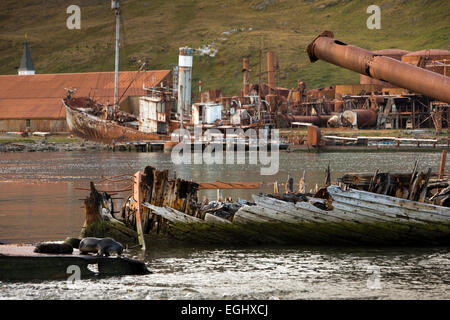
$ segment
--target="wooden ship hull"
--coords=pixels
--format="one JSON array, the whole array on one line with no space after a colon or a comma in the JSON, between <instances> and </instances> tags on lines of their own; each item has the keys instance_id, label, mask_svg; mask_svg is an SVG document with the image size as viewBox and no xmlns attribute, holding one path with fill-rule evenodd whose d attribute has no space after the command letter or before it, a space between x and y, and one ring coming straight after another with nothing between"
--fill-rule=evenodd
<instances>
[{"instance_id":1,"label":"wooden ship hull","mask_svg":"<svg viewBox=\"0 0 450 320\"><path fill-rule=\"evenodd\" d=\"M72 98L70 101L64 98L63 102L66 112L66 119L69 130L75 135L84 139L87 140L108 144L137 141L144 141L167 140L170 138L166 135L143 132L121 124L116 121L102 119L99 117L84 111L87 107L81 107L74 101L83 101L82 97L76 100Z\"/></svg>"},{"instance_id":2,"label":"wooden ship hull","mask_svg":"<svg viewBox=\"0 0 450 320\"><path fill-rule=\"evenodd\" d=\"M152 247L160 243L187 245L239 246L244 245L339 245L347 246L372 245L406 246L419 245L445 246L450 244L450 208L386 195L333 185L323 188L315 196L299 195L293 197L283 194L261 194L253 196L253 202L239 203L212 202L203 207L196 202L196 190L199 184L179 179L170 180L166 171L159 171L147 166L141 188L143 193L138 204L131 195L122 210L122 226L101 220L101 227L87 224L84 230L86 236L124 235L127 241L136 242L141 236L142 241ZM102 234L98 235L97 230L102 230Z\"/></svg>"}]
</instances>

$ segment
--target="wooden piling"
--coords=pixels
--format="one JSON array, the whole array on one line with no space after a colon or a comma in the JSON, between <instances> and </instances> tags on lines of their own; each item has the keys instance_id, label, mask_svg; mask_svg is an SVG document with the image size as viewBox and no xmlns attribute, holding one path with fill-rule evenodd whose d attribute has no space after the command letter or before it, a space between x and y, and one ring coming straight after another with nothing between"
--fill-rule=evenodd
<instances>
[{"instance_id":1,"label":"wooden piling","mask_svg":"<svg viewBox=\"0 0 450 320\"><path fill-rule=\"evenodd\" d=\"M445 150L442 151L440 166L438 179L442 179L444 175L446 162L447 151Z\"/></svg>"},{"instance_id":2,"label":"wooden piling","mask_svg":"<svg viewBox=\"0 0 450 320\"><path fill-rule=\"evenodd\" d=\"M144 237L144 234L142 224L142 194L141 187L142 177L142 173L143 172L139 171L134 174L133 193L133 197L136 203L136 227L138 235L139 240L139 244L141 245L142 250L145 250L146 248Z\"/></svg>"}]
</instances>

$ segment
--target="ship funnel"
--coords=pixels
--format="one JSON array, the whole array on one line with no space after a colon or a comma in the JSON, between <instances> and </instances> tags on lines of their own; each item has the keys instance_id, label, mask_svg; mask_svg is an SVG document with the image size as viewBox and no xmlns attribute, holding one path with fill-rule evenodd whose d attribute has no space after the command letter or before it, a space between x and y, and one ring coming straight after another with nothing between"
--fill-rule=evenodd
<instances>
[{"instance_id":1,"label":"ship funnel","mask_svg":"<svg viewBox=\"0 0 450 320\"><path fill-rule=\"evenodd\" d=\"M178 112L182 118L182 114L189 115L191 114L191 86L192 76L193 54L193 49L188 47L183 47L179 49L178 75Z\"/></svg>"}]
</instances>

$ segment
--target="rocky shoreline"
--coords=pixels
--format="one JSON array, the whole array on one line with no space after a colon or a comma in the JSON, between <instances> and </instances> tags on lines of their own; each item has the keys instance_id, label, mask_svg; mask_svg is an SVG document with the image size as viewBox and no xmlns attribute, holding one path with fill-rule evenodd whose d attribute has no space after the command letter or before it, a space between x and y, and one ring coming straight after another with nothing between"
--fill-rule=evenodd
<instances>
[{"instance_id":1,"label":"rocky shoreline","mask_svg":"<svg viewBox=\"0 0 450 320\"><path fill-rule=\"evenodd\" d=\"M23 143L25 142L11 143L0 143L0 152L69 152L76 151L74 152L91 151L105 151L110 149L110 146L93 142L73 142L65 143L45 142Z\"/></svg>"}]
</instances>

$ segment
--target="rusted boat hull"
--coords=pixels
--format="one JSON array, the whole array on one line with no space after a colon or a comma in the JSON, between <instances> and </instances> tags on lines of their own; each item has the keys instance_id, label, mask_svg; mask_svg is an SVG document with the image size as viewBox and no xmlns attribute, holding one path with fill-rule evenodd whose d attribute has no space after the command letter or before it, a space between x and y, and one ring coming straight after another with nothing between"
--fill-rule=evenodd
<instances>
[{"instance_id":1,"label":"rusted boat hull","mask_svg":"<svg viewBox=\"0 0 450 320\"><path fill-rule=\"evenodd\" d=\"M66 120L70 131L75 135L84 139L98 142L108 144L123 142L156 140L169 140L169 136L165 135L141 132L132 128L120 125L114 121L104 120L88 114L67 105L63 99L63 104L66 111Z\"/></svg>"}]
</instances>

